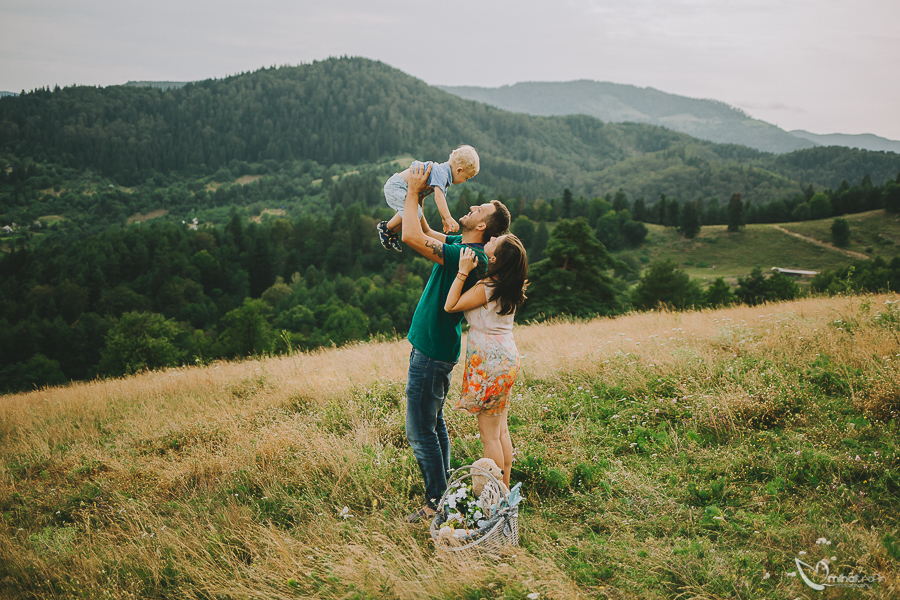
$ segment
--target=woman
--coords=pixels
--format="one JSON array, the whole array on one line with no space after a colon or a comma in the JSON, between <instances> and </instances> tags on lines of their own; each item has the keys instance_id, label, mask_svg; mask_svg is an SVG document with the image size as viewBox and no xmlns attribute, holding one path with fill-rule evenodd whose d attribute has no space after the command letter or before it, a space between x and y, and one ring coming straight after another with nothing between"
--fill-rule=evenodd
<instances>
[{"instance_id":1,"label":"woman","mask_svg":"<svg viewBox=\"0 0 900 600\"><path fill-rule=\"evenodd\" d=\"M488 260L486 277L460 297L463 284L478 260L474 252L468 247L461 252L459 270L451 287L444 307L447 312L464 312L470 327L467 340L467 351L462 396L453 408L477 415L485 457L490 458L503 469L503 483L509 488L512 457L512 447L507 424L507 418L510 394L519 368L519 357L512 333L516 307L524 301L528 266L526 252L519 239L511 234L493 237L483 247Z\"/></svg>"}]
</instances>

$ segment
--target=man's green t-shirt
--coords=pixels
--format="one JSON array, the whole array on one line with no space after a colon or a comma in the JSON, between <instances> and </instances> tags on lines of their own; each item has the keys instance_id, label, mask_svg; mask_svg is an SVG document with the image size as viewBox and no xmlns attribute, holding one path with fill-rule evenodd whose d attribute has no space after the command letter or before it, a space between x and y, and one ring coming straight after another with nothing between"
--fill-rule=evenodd
<instances>
[{"instance_id":1,"label":"man's green t-shirt","mask_svg":"<svg viewBox=\"0 0 900 600\"><path fill-rule=\"evenodd\" d=\"M430 358L446 362L455 362L459 359L461 347L461 324L464 312L448 313L443 309L451 286L458 271L460 255L463 248L468 247L477 253L478 261L476 269L472 271L463 286L463 293L475 285L479 279L486 272L487 258L483 250L483 244L463 244L459 235L447 236L443 248L443 265L435 263L431 275L419 301L411 323L408 339L415 348Z\"/></svg>"}]
</instances>

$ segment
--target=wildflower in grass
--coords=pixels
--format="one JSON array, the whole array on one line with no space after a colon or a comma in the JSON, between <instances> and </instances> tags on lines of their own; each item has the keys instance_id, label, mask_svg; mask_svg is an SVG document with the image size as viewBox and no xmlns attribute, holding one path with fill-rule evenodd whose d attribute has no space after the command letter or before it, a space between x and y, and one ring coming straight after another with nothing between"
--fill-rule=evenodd
<instances>
[{"instance_id":1,"label":"wildflower in grass","mask_svg":"<svg viewBox=\"0 0 900 600\"><path fill-rule=\"evenodd\" d=\"M344 506L338 515L344 519L350 518L353 516L350 512L350 511L349 507L345 506L345 508Z\"/></svg>"}]
</instances>

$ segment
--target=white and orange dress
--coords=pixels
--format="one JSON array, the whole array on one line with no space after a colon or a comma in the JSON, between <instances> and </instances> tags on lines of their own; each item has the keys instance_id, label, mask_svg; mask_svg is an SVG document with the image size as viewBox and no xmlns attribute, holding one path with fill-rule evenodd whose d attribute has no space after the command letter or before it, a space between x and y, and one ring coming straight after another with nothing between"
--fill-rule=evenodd
<instances>
[{"instance_id":1,"label":"white and orange dress","mask_svg":"<svg viewBox=\"0 0 900 600\"><path fill-rule=\"evenodd\" d=\"M519 369L519 355L513 336L514 313L509 315L499 315L500 301L489 300L485 305L466 311L465 316L469 325L466 360L461 398L454 404L454 409L466 411L473 414L499 415L508 406L511 392ZM492 294L492 287L485 284L485 295Z\"/></svg>"}]
</instances>

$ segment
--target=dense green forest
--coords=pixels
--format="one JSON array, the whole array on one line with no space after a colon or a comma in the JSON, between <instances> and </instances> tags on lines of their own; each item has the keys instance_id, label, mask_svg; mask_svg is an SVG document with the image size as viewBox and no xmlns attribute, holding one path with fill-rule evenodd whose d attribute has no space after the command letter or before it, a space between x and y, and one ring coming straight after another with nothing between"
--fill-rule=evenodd
<instances>
[{"instance_id":1,"label":"dense green forest","mask_svg":"<svg viewBox=\"0 0 900 600\"><path fill-rule=\"evenodd\" d=\"M376 221L391 216L380 191L385 179L413 157L442 160L457 143L474 143L482 156L482 170L472 182L451 188L450 207L456 217L494 196L511 208L514 232L524 241L532 264L531 287L519 320L617 313L664 303L680 308L796 297L800 289L788 279L752 273L733 288L720 279L704 290L669 261L647 267L619 257L618 251L643 245L649 222L678 228L688 238L705 225L820 219L879 208L900 211L900 156L824 147L777 157L738 146L714 145L650 125L606 124L588 117L537 118L508 113L450 96L384 65L361 59L335 59L298 67L269 69L167 90L127 87L40 90L0 100L0 335L0 392L182 363L315 348L376 336L404 335L432 264L409 251L399 254L382 250L373 231ZM900 280L900 264L870 263L848 273L824 273L814 289L833 293L847 289L894 289ZM435 223L434 203L428 201L425 214Z\"/></svg>"},{"instance_id":2,"label":"dense green forest","mask_svg":"<svg viewBox=\"0 0 900 600\"><path fill-rule=\"evenodd\" d=\"M406 331L432 264L414 253L384 251L373 232L376 221L388 215L387 208L356 203L343 207L340 184L332 186L328 196L335 202L331 217L307 213L294 220L273 217L257 225L235 213L226 224L192 229L189 225L158 220L110 229L79 240L62 229L35 243L20 235L0 264L0 392L99 376L118 375L141 369L274 352L305 350L379 336L403 335ZM648 228L630 215L640 212L640 199L631 202L622 191L608 199L575 197L566 189L560 199L530 203L506 199L514 218L512 229L524 242L532 265L529 298L519 312L520 321L566 315L585 317L651 308L661 303L677 308L763 302L800 296L798 284L782 275L765 276L757 268L733 288L720 278L704 289L669 260L653 264L641 274L641 264L619 260L615 250L642 245ZM878 257L840 273L824 272L813 281L812 290L834 294L850 290L900 291L900 257L888 264ZM830 193L839 207L843 198L880 198L890 211L900 212L900 186L891 181L881 188L868 184ZM662 200L644 216L670 218L677 203ZM829 194L819 192L796 206L830 206ZM467 192L460 195L454 212L465 212L468 202L485 200ZM692 214L686 203L680 224L668 222L688 235L685 216ZM738 215L727 215L742 223L747 217L738 198ZM359 181L369 176L348 176L345 181Z\"/></svg>"},{"instance_id":3,"label":"dense green forest","mask_svg":"<svg viewBox=\"0 0 900 600\"><path fill-rule=\"evenodd\" d=\"M858 181L867 174L875 181L883 181L900 171L900 154L821 147L782 155L768 154L740 146L709 143L661 127L631 123L609 124L587 116L537 117L507 112L445 93L382 63L360 58L338 58L295 67L274 68L190 84L178 89L125 86L40 89L17 96L0 98L0 153L74 168L95 170L122 186L156 187L158 174L199 173L206 175L238 163L314 161L320 165L372 165L403 153L426 159L442 159L459 143L473 144L482 156L482 170L476 181L493 192L532 199L551 196L566 186L579 196L602 196L621 188L631 197L727 197L739 191L748 203L770 201L813 185L818 189L838 186L841 180Z\"/></svg>"}]
</instances>

